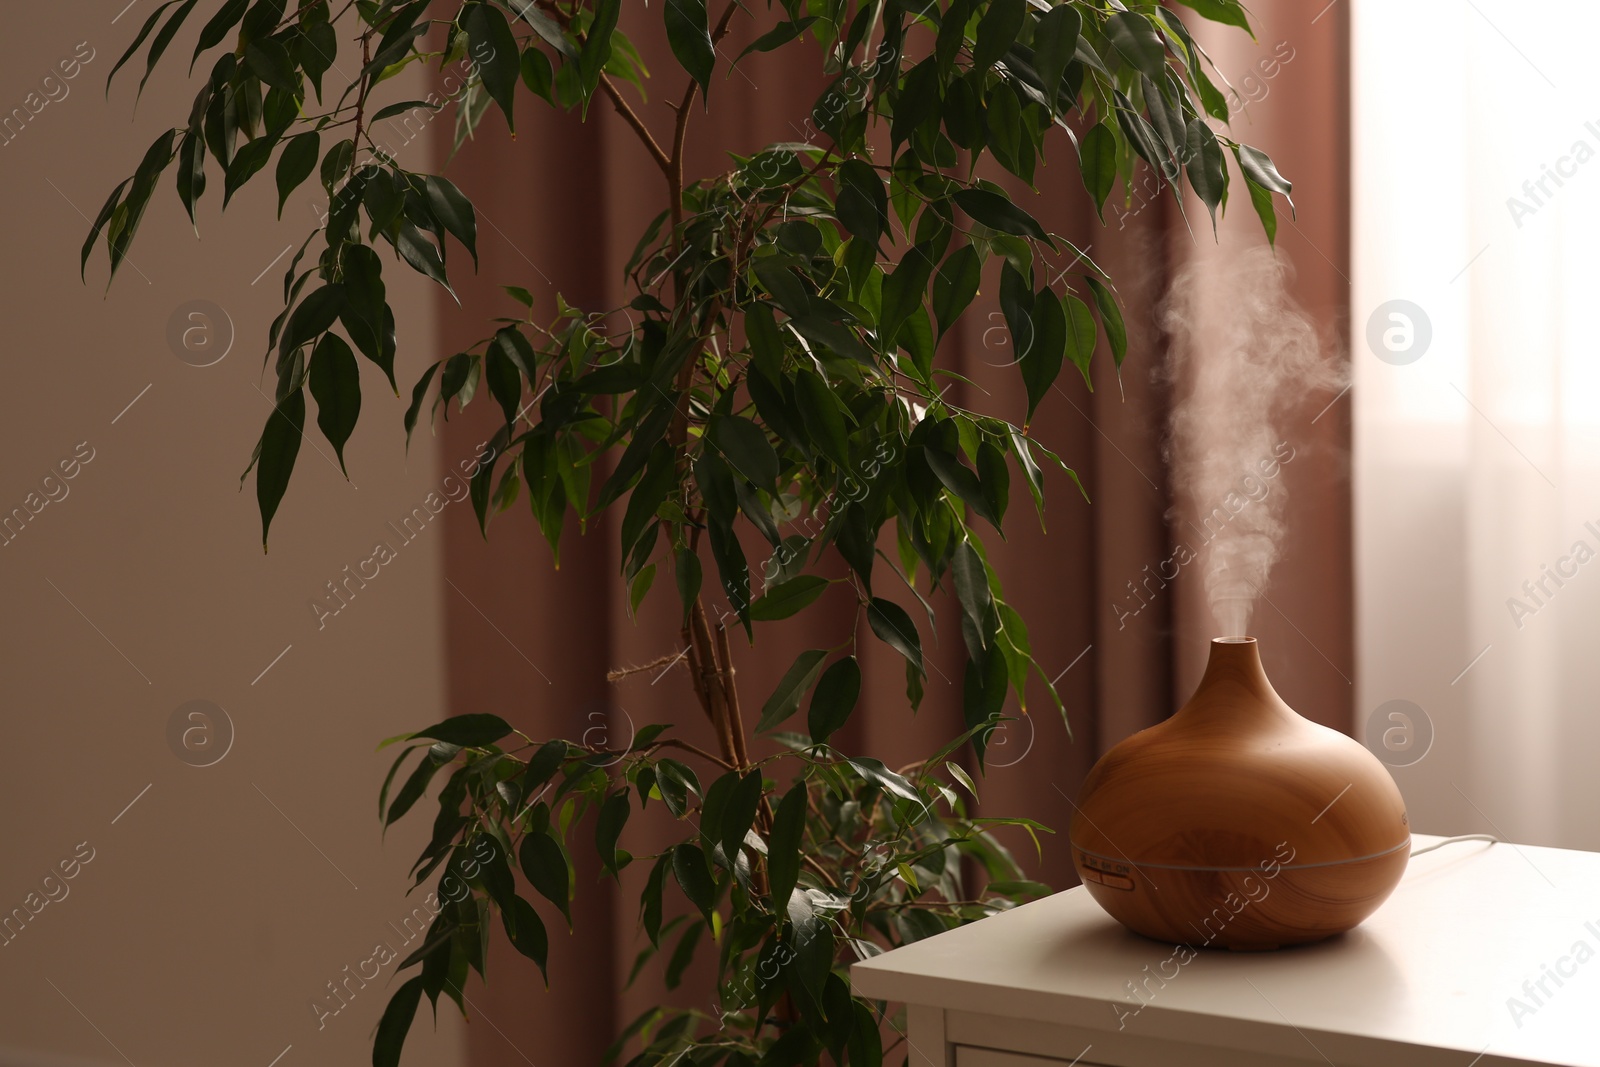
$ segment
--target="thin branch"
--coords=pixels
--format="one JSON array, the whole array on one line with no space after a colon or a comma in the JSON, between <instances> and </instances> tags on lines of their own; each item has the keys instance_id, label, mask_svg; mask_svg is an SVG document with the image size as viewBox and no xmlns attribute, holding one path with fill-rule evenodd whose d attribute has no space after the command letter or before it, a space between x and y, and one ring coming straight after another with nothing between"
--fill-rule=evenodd
<instances>
[{"instance_id":1,"label":"thin branch","mask_svg":"<svg viewBox=\"0 0 1600 1067\"><path fill-rule=\"evenodd\" d=\"M837 884L837 879L810 855L802 851L800 857L803 863L810 867L826 884L832 885Z\"/></svg>"},{"instance_id":2,"label":"thin branch","mask_svg":"<svg viewBox=\"0 0 1600 1067\"><path fill-rule=\"evenodd\" d=\"M678 652L663 655L645 664L621 668L614 668L608 671L606 677L607 681L614 683L632 675L652 670L659 667L671 666L684 657L684 652Z\"/></svg>"},{"instance_id":3,"label":"thin branch","mask_svg":"<svg viewBox=\"0 0 1600 1067\"><path fill-rule=\"evenodd\" d=\"M714 726L716 720L711 708L711 699L705 684L705 673L703 669L698 645L694 638L692 625L686 622L682 628L682 637L688 652L690 674L696 697L708 719Z\"/></svg>"},{"instance_id":4,"label":"thin branch","mask_svg":"<svg viewBox=\"0 0 1600 1067\"><path fill-rule=\"evenodd\" d=\"M628 103L608 76L601 74L600 86L612 102L618 113L636 133L658 166L670 181L672 173L672 160L660 146L642 120Z\"/></svg>"},{"instance_id":5,"label":"thin branch","mask_svg":"<svg viewBox=\"0 0 1600 1067\"><path fill-rule=\"evenodd\" d=\"M634 131L665 176L671 181L671 160L608 76L602 73L600 77L600 86L611 100L618 113ZM574 16L548 0L541 0L535 5L548 13L565 29L570 28ZM580 43L586 43L588 35L579 35Z\"/></svg>"},{"instance_id":6,"label":"thin branch","mask_svg":"<svg viewBox=\"0 0 1600 1067\"><path fill-rule=\"evenodd\" d=\"M356 106L353 136L351 140L352 150L348 176L353 179L356 173L358 156L364 128L364 110L371 84L369 80L363 79ZM359 38L362 50L362 66L363 72L370 63L370 29L361 34Z\"/></svg>"},{"instance_id":7,"label":"thin branch","mask_svg":"<svg viewBox=\"0 0 1600 1067\"><path fill-rule=\"evenodd\" d=\"M691 78L677 111L670 167L667 176L672 197L671 210L674 229L678 229L682 223L682 196L684 185L683 171L684 153L690 109L698 89L698 83ZM710 34L713 50L729 30L733 16L739 8L739 0L730 0Z\"/></svg>"},{"instance_id":8,"label":"thin branch","mask_svg":"<svg viewBox=\"0 0 1600 1067\"><path fill-rule=\"evenodd\" d=\"M734 740L735 752L740 767L748 766L749 761L735 680L735 669L733 665L726 627L719 623L716 631L718 657L721 662L720 679L727 707L728 724Z\"/></svg>"},{"instance_id":9,"label":"thin branch","mask_svg":"<svg viewBox=\"0 0 1600 1067\"><path fill-rule=\"evenodd\" d=\"M709 709L725 758L735 765L739 765L738 746L734 740L727 713L726 694L722 686L721 667L717 659L709 624L702 600L697 596L691 610L691 624L695 647L700 660L701 686L709 700Z\"/></svg>"},{"instance_id":10,"label":"thin branch","mask_svg":"<svg viewBox=\"0 0 1600 1067\"><path fill-rule=\"evenodd\" d=\"M708 761L730 770L734 769L732 765L715 755L688 742L676 739L662 739L649 746L650 751L663 747L674 747L694 754Z\"/></svg>"}]
</instances>

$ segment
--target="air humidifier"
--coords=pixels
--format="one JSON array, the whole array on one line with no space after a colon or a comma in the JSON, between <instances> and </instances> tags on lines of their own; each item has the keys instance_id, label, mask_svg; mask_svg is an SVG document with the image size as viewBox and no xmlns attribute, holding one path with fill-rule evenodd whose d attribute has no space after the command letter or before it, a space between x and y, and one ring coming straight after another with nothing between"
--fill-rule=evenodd
<instances>
[{"instance_id":1,"label":"air humidifier","mask_svg":"<svg viewBox=\"0 0 1600 1067\"><path fill-rule=\"evenodd\" d=\"M1206 672L1191 699L1172 717L1117 744L1096 763L1082 787L1069 835L1076 870L1093 898L1114 918L1134 932L1169 944L1259 951L1320 940L1355 927L1388 897L1405 870L1411 849L1404 801L1384 765L1354 739L1300 717L1277 695L1264 673L1254 637L1213 640Z\"/></svg>"}]
</instances>

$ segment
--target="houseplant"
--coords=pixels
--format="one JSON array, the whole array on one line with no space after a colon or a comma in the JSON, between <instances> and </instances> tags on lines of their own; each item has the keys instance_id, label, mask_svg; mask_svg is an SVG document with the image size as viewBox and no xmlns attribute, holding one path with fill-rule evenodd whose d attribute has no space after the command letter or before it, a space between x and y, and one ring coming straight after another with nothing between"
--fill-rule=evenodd
<instances>
[{"instance_id":1,"label":"houseplant","mask_svg":"<svg viewBox=\"0 0 1600 1067\"><path fill-rule=\"evenodd\" d=\"M277 377L275 404L251 460L264 537L291 479L312 394L318 427L341 457L362 407L358 354L394 381L395 335L384 272L397 261L449 289L449 243L477 259L473 203L444 176L407 170L371 139L371 122L410 110L454 107L458 144L499 111L508 127L536 99L586 120L595 106L615 109L663 177L663 207L628 264L630 333L596 329L600 308L540 307L524 288L505 287L525 314L493 323L477 346L434 363L413 386L404 431L486 390L505 418L470 488L480 526L525 496L554 553L569 511L588 522L615 511L629 608L669 584L682 605L678 663L719 743L707 752L658 724L641 729L626 752L522 736L494 714L460 715L405 737L379 801L385 825L405 815L442 775L432 839L414 866L418 885L436 876L439 915L377 1027L373 1063L395 1064L421 998L462 1000L468 970L481 972L495 916L517 949L545 967L547 918L570 915L576 826L589 827L603 869L651 865L640 907L645 966L661 948L670 988L703 939L717 952L713 1010L654 1008L622 1034L639 1063L881 1063L882 1006L851 999L841 960L937 932L1039 894L991 832L997 822L1042 829L1030 820L969 818L966 750L980 770L986 739L1035 672L1025 623L1005 600L972 517L1002 530L1014 468L1042 516L1044 469L1071 470L1029 434L1033 412L1068 360L1087 379L1100 337L1119 368L1128 342L1109 279L1083 251L1050 234L1000 186L975 176L981 157L1030 184L1047 142L1076 153L1083 186L1098 209L1145 164L1178 195L1186 182L1215 219L1230 189L1229 153L1270 239L1288 184L1265 155L1213 128L1229 111L1184 23L1151 0L792 0L708 8L703 0L470 0L220 0L210 4L190 61L218 50L184 125L164 131L94 219L81 259L103 242L113 277L135 237L158 180L170 167L188 215L219 174L224 202L271 163L280 201L315 176L330 195L329 215L292 258L268 349ZM965 733L900 772L827 744L856 710L862 680L854 649L869 634L905 658L907 701L922 697L925 594L939 588L958 597L965 649ZM685 175L684 134L730 61L718 45L737 29L755 51L809 49L829 79L803 143L732 147L726 173ZM987 268L1014 342L1027 410L988 414L945 399L936 349L973 300ZM757 712L733 685L733 636L803 611L835 584L859 606L838 647L802 652ZM660 19L677 68L670 115L644 103L645 69L627 34L644 19ZM384 81L411 62L467 69L466 86L449 100L385 101ZM110 76L143 51L147 79L199 2L169 0L150 15ZM655 855L635 857L619 846L631 811L659 803L684 824L684 839ZM1250 29L1237 0L1182 0L1202 17ZM341 46L358 74L345 86L323 85ZM897 559L877 548L892 519ZM748 546L765 541L755 578Z\"/></svg>"}]
</instances>

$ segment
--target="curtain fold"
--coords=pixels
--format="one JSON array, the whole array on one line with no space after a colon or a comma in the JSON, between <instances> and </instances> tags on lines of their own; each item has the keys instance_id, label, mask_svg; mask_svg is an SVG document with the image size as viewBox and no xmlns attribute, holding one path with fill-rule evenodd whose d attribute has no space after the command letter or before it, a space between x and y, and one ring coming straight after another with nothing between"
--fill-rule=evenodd
<instances>
[{"instance_id":1,"label":"curtain fold","mask_svg":"<svg viewBox=\"0 0 1600 1067\"><path fill-rule=\"evenodd\" d=\"M1007 539L981 531L1009 598L1029 623L1035 654L1066 702L1066 725L1036 683L1027 710L992 738L987 778L980 779L983 815L1026 814L1056 829L1037 858L1025 836L1012 842L1026 868L1059 889L1075 884L1065 836L1077 790L1090 765L1110 745L1172 713L1192 685L1213 627L1186 575L1128 616L1129 591L1173 551L1175 507L1164 446L1171 391L1155 374L1166 347L1156 310L1173 272L1195 256L1213 255L1224 272L1228 250L1262 241L1241 190L1214 250L1198 204L1186 204L1187 226L1165 189L1094 218L1068 142L1056 139L1034 194L1012 185L1047 227L1070 238L1110 272L1127 315L1131 352L1118 380L1107 352L1097 353L1093 393L1069 366L1040 408L1029 431L1077 470L1091 504L1061 472L1048 473L1044 533L1020 478L1014 478ZM449 712L500 712L531 735L618 740L645 723L674 722L687 739L715 747L681 669L643 671L608 685L605 673L678 653L676 598L660 594L629 620L613 522L564 533L559 572L525 508L495 518L485 544L467 508L446 515ZM442 356L474 342L488 316L521 312L497 286L520 284L535 294L535 319L552 309L557 290L573 303L600 308L622 303L622 268L638 235L665 203L665 184L626 126L597 99L587 125L526 100L512 142L492 115L446 171L480 207L480 272L459 284L461 308L444 299ZM597 1063L614 1034L646 1008L684 993L661 990L649 972L623 990L638 947L637 894L647 870L625 869L619 884L599 880L593 860L578 849L576 935L566 937L553 916L549 991L529 962L496 943L487 989L472 989L471 1062L482 1065ZM1211 35L1224 74L1249 69L1281 39L1294 40L1296 58L1277 72L1268 98L1250 104L1247 139L1268 149L1297 184L1301 219L1280 229L1280 247L1300 268L1297 294L1328 331L1343 321L1346 298L1344 17L1336 8L1314 25L1292 0L1254 4L1259 47L1235 32ZM1284 696L1314 718L1348 729L1350 656L1348 421L1337 406L1310 428L1289 498L1297 545L1280 566L1271 596L1292 624L1258 610L1267 661ZM928 754L961 730L962 645L952 603L940 594L926 696L917 714L907 707L902 660L886 647L865 643L862 709L839 745L896 767ZM712 86L709 116L697 101L689 126L689 176L719 173L729 151L747 153L768 142L806 140L806 116L822 86L814 53L753 54ZM1026 407L991 277L960 328L941 345L941 361L971 380L957 389L962 402L1021 423ZM756 648L736 640L734 656L746 725L800 649L836 645L853 608L842 596L781 625L763 627ZM470 457L493 430L485 412L467 412L441 429L445 459ZM673 69L660 28L646 17L627 28L652 71ZM659 812L630 820L623 845L638 855L670 831ZM664 78L642 112L660 140L671 133ZM755 35L745 28L720 47L729 60ZM752 568L765 556L749 543Z\"/></svg>"}]
</instances>

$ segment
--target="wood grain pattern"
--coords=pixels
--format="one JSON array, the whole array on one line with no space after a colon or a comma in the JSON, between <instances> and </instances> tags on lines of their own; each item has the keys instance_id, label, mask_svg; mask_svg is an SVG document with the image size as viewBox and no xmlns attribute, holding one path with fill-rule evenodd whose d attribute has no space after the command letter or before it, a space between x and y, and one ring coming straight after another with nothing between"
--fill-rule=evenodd
<instances>
[{"instance_id":1,"label":"wood grain pattern","mask_svg":"<svg viewBox=\"0 0 1600 1067\"><path fill-rule=\"evenodd\" d=\"M1207 670L1193 697L1171 719L1128 738L1101 757L1083 785L1070 832L1075 866L1094 899L1121 923L1146 936L1191 946L1262 949L1319 940L1355 926L1387 898L1407 866L1410 835L1404 802L1384 765L1354 739L1300 717L1278 697L1265 675L1253 637L1214 640Z\"/></svg>"}]
</instances>

